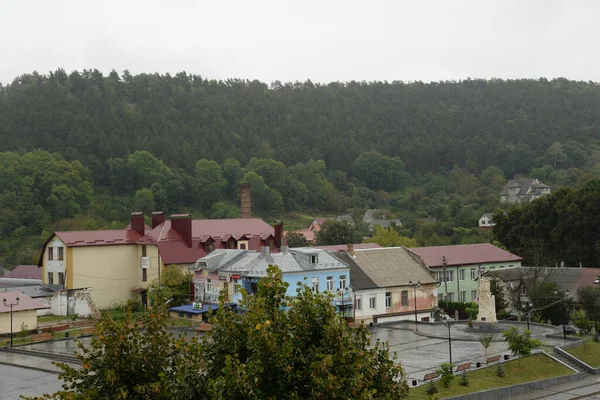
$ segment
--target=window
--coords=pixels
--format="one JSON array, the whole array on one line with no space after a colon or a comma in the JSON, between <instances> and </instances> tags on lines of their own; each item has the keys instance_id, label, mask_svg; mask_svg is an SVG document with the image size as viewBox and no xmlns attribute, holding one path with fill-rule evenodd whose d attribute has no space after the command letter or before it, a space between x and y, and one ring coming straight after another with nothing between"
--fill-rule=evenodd
<instances>
[{"instance_id":1,"label":"window","mask_svg":"<svg viewBox=\"0 0 600 400\"><path fill-rule=\"evenodd\" d=\"M309 262L312 264L316 264L317 262L317 255L310 255L309 258Z\"/></svg>"},{"instance_id":2,"label":"window","mask_svg":"<svg viewBox=\"0 0 600 400\"><path fill-rule=\"evenodd\" d=\"M495 267L494 266L490 266L489 269L489 271L491 271L495 269Z\"/></svg>"},{"instance_id":3,"label":"window","mask_svg":"<svg viewBox=\"0 0 600 400\"><path fill-rule=\"evenodd\" d=\"M385 297L385 302L386 308L391 308L391 292L386 292Z\"/></svg>"},{"instance_id":4,"label":"window","mask_svg":"<svg viewBox=\"0 0 600 400\"><path fill-rule=\"evenodd\" d=\"M448 271L438 271L436 274L437 281L442 282L453 282L454 280L454 272L455 271L452 270Z\"/></svg>"},{"instance_id":5,"label":"window","mask_svg":"<svg viewBox=\"0 0 600 400\"><path fill-rule=\"evenodd\" d=\"M476 269L475 268L471 268L470 271L470 276L471 280L475 280L477 276L476 271Z\"/></svg>"},{"instance_id":6,"label":"window","mask_svg":"<svg viewBox=\"0 0 600 400\"><path fill-rule=\"evenodd\" d=\"M146 257L147 255L147 247L146 245L142 245L142 257ZM59 253L60 255L60 252Z\"/></svg>"},{"instance_id":7,"label":"window","mask_svg":"<svg viewBox=\"0 0 600 400\"><path fill-rule=\"evenodd\" d=\"M472 290L471 293L471 301L476 301L477 295L477 290Z\"/></svg>"},{"instance_id":8,"label":"window","mask_svg":"<svg viewBox=\"0 0 600 400\"><path fill-rule=\"evenodd\" d=\"M464 281L465 279L465 270L463 269L459 269L459 279L460 281Z\"/></svg>"},{"instance_id":9,"label":"window","mask_svg":"<svg viewBox=\"0 0 600 400\"><path fill-rule=\"evenodd\" d=\"M514 265L509 265L509 269L510 268L514 267Z\"/></svg>"},{"instance_id":10,"label":"window","mask_svg":"<svg viewBox=\"0 0 600 400\"><path fill-rule=\"evenodd\" d=\"M315 293L319 292L319 278L313 278L312 281L312 291Z\"/></svg>"},{"instance_id":11,"label":"window","mask_svg":"<svg viewBox=\"0 0 600 400\"><path fill-rule=\"evenodd\" d=\"M327 279L327 290L329 291L333 291L334 289L334 280L333 276L328 276Z\"/></svg>"},{"instance_id":12,"label":"window","mask_svg":"<svg viewBox=\"0 0 600 400\"><path fill-rule=\"evenodd\" d=\"M401 294L401 305L404 307L408 306L408 291L402 291Z\"/></svg>"},{"instance_id":13,"label":"window","mask_svg":"<svg viewBox=\"0 0 600 400\"><path fill-rule=\"evenodd\" d=\"M54 284L53 276L53 272L48 272L48 284Z\"/></svg>"},{"instance_id":14,"label":"window","mask_svg":"<svg viewBox=\"0 0 600 400\"><path fill-rule=\"evenodd\" d=\"M142 281L145 282L147 281L147 270L146 268L142 268Z\"/></svg>"},{"instance_id":15,"label":"window","mask_svg":"<svg viewBox=\"0 0 600 400\"><path fill-rule=\"evenodd\" d=\"M246 248L246 243L241 243L240 245L240 249L241 249L245 250Z\"/></svg>"},{"instance_id":16,"label":"window","mask_svg":"<svg viewBox=\"0 0 600 400\"><path fill-rule=\"evenodd\" d=\"M59 247L57 248L58 252L58 255L57 260L64 260L64 249L63 247Z\"/></svg>"},{"instance_id":17,"label":"window","mask_svg":"<svg viewBox=\"0 0 600 400\"><path fill-rule=\"evenodd\" d=\"M444 275L443 271L437 271L436 274L436 280L439 282L444 282Z\"/></svg>"},{"instance_id":18,"label":"window","mask_svg":"<svg viewBox=\"0 0 600 400\"><path fill-rule=\"evenodd\" d=\"M205 250L207 254L211 253L213 251L214 247L213 243L211 242L205 244Z\"/></svg>"},{"instance_id":19,"label":"window","mask_svg":"<svg viewBox=\"0 0 600 400\"><path fill-rule=\"evenodd\" d=\"M486 225L487 223L488 222L484 219L483 221L482 219L482 225Z\"/></svg>"},{"instance_id":20,"label":"window","mask_svg":"<svg viewBox=\"0 0 600 400\"><path fill-rule=\"evenodd\" d=\"M340 275L340 284L339 286L341 290L346 289L347 286L346 275Z\"/></svg>"},{"instance_id":21,"label":"window","mask_svg":"<svg viewBox=\"0 0 600 400\"><path fill-rule=\"evenodd\" d=\"M369 308L372 309L376 309L376 298L375 296L371 296L369 299Z\"/></svg>"},{"instance_id":22,"label":"window","mask_svg":"<svg viewBox=\"0 0 600 400\"><path fill-rule=\"evenodd\" d=\"M454 280L454 272L452 269L451 271L447 271L447 281L449 282L453 282Z\"/></svg>"},{"instance_id":23,"label":"window","mask_svg":"<svg viewBox=\"0 0 600 400\"><path fill-rule=\"evenodd\" d=\"M48 247L48 260L54 260L54 248L52 247Z\"/></svg>"},{"instance_id":24,"label":"window","mask_svg":"<svg viewBox=\"0 0 600 400\"><path fill-rule=\"evenodd\" d=\"M527 291L524 285L521 285L519 289L520 296L521 295L527 295Z\"/></svg>"},{"instance_id":25,"label":"window","mask_svg":"<svg viewBox=\"0 0 600 400\"><path fill-rule=\"evenodd\" d=\"M355 309L358 311L360 311L362 307L362 301L361 297L356 297L355 302Z\"/></svg>"},{"instance_id":26,"label":"window","mask_svg":"<svg viewBox=\"0 0 600 400\"><path fill-rule=\"evenodd\" d=\"M454 300L454 293L452 292L448 293L447 294L447 301L449 302L453 302Z\"/></svg>"},{"instance_id":27,"label":"window","mask_svg":"<svg viewBox=\"0 0 600 400\"><path fill-rule=\"evenodd\" d=\"M462 302L466 302L466 291L461 291L459 294L459 301Z\"/></svg>"},{"instance_id":28,"label":"window","mask_svg":"<svg viewBox=\"0 0 600 400\"><path fill-rule=\"evenodd\" d=\"M235 279L233 281L233 294L238 293L238 281L239 280Z\"/></svg>"},{"instance_id":29,"label":"window","mask_svg":"<svg viewBox=\"0 0 600 400\"><path fill-rule=\"evenodd\" d=\"M502 264L499 268L501 269L505 268Z\"/></svg>"},{"instance_id":30,"label":"window","mask_svg":"<svg viewBox=\"0 0 600 400\"><path fill-rule=\"evenodd\" d=\"M60 272L58 274L58 280L59 278L58 284L62 286L66 285L65 284L64 273Z\"/></svg>"}]
</instances>

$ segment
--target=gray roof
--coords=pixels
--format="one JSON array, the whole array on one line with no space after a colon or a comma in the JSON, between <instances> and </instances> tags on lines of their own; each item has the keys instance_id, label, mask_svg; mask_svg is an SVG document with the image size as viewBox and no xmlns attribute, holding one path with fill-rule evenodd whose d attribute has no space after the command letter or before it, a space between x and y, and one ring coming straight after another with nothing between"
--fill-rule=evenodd
<instances>
[{"instance_id":1,"label":"gray roof","mask_svg":"<svg viewBox=\"0 0 600 400\"><path fill-rule=\"evenodd\" d=\"M254 277L263 277L267 276L267 268L271 265L277 265L283 273L291 273L309 271L317 271L341 269L348 269L349 266L324 250L308 248L295 248L288 251L283 251L278 253L260 252L245 250L236 250L218 249L201 259L196 263L195 269L205 268L211 270L216 270L219 272L238 273L243 276ZM317 263L310 263L310 255L317 255Z\"/></svg>"},{"instance_id":2,"label":"gray roof","mask_svg":"<svg viewBox=\"0 0 600 400\"><path fill-rule=\"evenodd\" d=\"M500 196L504 196L508 195L508 188L519 187L520 189L517 195L523 195L527 194L530 188L535 187L539 188L550 187L540 182L534 185L535 179L525 178L527 179L515 180L509 180L502 190Z\"/></svg>"},{"instance_id":3,"label":"gray roof","mask_svg":"<svg viewBox=\"0 0 600 400\"><path fill-rule=\"evenodd\" d=\"M492 219L493 215L493 213L485 213L481 216L484 217L486 217L490 219Z\"/></svg>"},{"instance_id":4,"label":"gray roof","mask_svg":"<svg viewBox=\"0 0 600 400\"><path fill-rule=\"evenodd\" d=\"M54 287L59 285L48 285L36 284L34 285L12 286L6 286L0 288L0 297L2 291L18 291L22 293L27 296L34 298L47 297L53 296L58 289Z\"/></svg>"},{"instance_id":5,"label":"gray roof","mask_svg":"<svg viewBox=\"0 0 600 400\"><path fill-rule=\"evenodd\" d=\"M342 253L336 256L345 261L351 260L351 286L356 290L381 287L379 288L409 285L409 281L415 282L419 281L424 284L429 283L435 283L436 281L428 270L416 261L404 247L396 247L392 248L386 248L355 250L353 258ZM362 274L358 271L362 270Z\"/></svg>"},{"instance_id":6,"label":"gray roof","mask_svg":"<svg viewBox=\"0 0 600 400\"><path fill-rule=\"evenodd\" d=\"M354 223L354 220L351 214L344 214L342 215L338 215L336 219L339 221L345 221L350 223Z\"/></svg>"}]
</instances>

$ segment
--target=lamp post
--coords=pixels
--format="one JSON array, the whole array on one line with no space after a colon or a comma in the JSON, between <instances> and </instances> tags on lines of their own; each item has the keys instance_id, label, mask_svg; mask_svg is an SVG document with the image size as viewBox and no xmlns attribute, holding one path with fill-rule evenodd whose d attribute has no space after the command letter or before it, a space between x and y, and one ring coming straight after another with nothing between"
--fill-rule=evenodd
<instances>
[{"instance_id":1,"label":"lamp post","mask_svg":"<svg viewBox=\"0 0 600 400\"><path fill-rule=\"evenodd\" d=\"M12 349L13 345L13 307L19 304L20 298L16 297L16 303L8 302L6 298L3 299L3 303L4 307L10 307L10 346Z\"/></svg>"},{"instance_id":2,"label":"lamp post","mask_svg":"<svg viewBox=\"0 0 600 400\"><path fill-rule=\"evenodd\" d=\"M453 321L449 319L445 319L443 322L444 326L448 328L448 334L449 354L449 358L450 364L452 364L451 337L451 328L454 324L454 321Z\"/></svg>"},{"instance_id":3,"label":"lamp post","mask_svg":"<svg viewBox=\"0 0 600 400\"><path fill-rule=\"evenodd\" d=\"M413 287L414 303L414 308L415 326L415 330L417 326L417 305L416 290L419 286L420 288L420 281L415 282L417 283L412 283L412 281L409 281L409 285Z\"/></svg>"}]
</instances>

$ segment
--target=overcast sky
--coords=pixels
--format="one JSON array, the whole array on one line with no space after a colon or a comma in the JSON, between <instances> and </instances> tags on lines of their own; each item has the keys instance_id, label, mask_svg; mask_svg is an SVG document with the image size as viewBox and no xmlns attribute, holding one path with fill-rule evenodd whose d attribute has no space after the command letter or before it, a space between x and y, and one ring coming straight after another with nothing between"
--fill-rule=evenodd
<instances>
[{"instance_id":1,"label":"overcast sky","mask_svg":"<svg viewBox=\"0 0 600 400\"><path fill-rule=\"evenodd\" d=\"M176 1L122 1L0 0L0 82L10 82L18 75L35 71L46 73L60 67L67 71L96 68L103 72L130 70L132 74L144 72L175 73L183 70L210 78L245 78L271 82L275 80L290 81L310 79L314 82L361 80L379 80L430 81L472 78L566 77L571 79L600 81L600 1L592 0L491 0L391 1L312 0Z\"/></svg>"}]
</instances>

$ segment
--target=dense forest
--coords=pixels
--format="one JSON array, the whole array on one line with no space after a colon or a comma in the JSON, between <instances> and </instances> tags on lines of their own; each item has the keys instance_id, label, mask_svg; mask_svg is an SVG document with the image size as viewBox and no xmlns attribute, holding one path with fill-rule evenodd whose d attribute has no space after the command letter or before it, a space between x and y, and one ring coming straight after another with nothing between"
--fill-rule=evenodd
<instances>
[{"instance_id":1,"label":"dense forest","mask_svg":"<svg viewBox=\"0 0 600 400\"><path fill-rule=\"evenodd\" d=\"M382 208L402 221L401 234L415 238L422 245L491 241L491 232L480 232L475 226L481 214L501 207L498 194L507 179L520 175L537 178L554 187L577 186L600 174L600 87L593 83L558 80L468 80L459 82L413 83L396 82L272 83L239 80L215 81L182 72L175 75L112 73L105 76L95 69L67 73L60 69L43 76L32 72L0 86L0 207L0 264L35 263L42 238L54 230L122 227L131 211L192 212L195 217L225 218L239 216L238 187L243 181L252 184L253 213L266 219L283 219L288 228L307 226L311 217L350 212L358 219L367 208Z\"/></svg>"}]
</instances>

